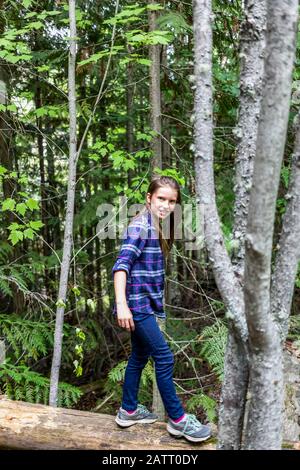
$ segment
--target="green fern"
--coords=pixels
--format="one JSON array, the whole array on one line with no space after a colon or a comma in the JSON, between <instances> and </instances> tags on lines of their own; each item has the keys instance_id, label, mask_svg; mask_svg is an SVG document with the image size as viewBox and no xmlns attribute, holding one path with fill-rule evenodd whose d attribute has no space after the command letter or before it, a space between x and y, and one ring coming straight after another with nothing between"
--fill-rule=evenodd
<instances>
[{"instance_id":1,"label":"green fern","mask_svg":"<svg viewBox=\"0 0 300 470\"><path fill-rule=\"evenodd\" d=\"M0 263L4 265L8 263L9 257L11 254L13 250L13 247L7 242L1 241L0 244Z\"/></svg>"},{"instance_id":2,"label":"green fern","mask_svg":"<svg viewBox=\"0 0 300 470\"><path fill-rule=\"evenodd\" d=\"M54 331L54 323L50 324L42 321L34 321L15 315L6 315L2 314L0 317L0 336L3 336L8 346L8 353L15 359L19 359L22 353L23 360L30 358L37 360L41 357L45 356L53 349ZM77 341L76 336L76 326L71 326L65 323L63 327L64 335L62 358L65 366L69 366L73 368L74 354L74 349ZM89 351L94 348L98 347L99 343L100 333L96 331L96 325L92 321L88 324L92 329L87 331L86 335L87 339L85 348Z\"/></svg>"},{"instance_id":3,"label":"green fern","mask_svg":"<svg viewBox=\"0 0 300 470\"><path fill-rule=\"evenodd\" d=\"M106 382L104 388L105 395L104 399L111 395L112 391L114 392L112 398L114 402L120 402L122 397L122 385L125 377L125 373L128 361L122 361L115 366L108 374ZM148 361L142 372L140 385L139 396L141 402L150 404L152 397L152 386L154 375L154 369L151 361Z\"/></svg>"},{"instance_id":4,"label":"green fern","mask_svg":"<svg viewBox=\"0 0 300 470\"><path fill-rule=\"evenodd\" d=\"M148 362L144 368L141 377L141 386L144 387L149 387L152 385L155 373L152 361L148 361Z\"/></svg>"},{"instance_id":5,"label":"green fern","mask_svg":"<svg viewBox=\"0 0 300 470\"><path fill-rule=\"evenodd\" d=\"M0 271L0 291L5 295L9 297L12 297L13 295L12 288L11 290L9 279L8 281L7 276L3 276L1 273L1 269Z\"/></svg>"},{"instance_id":6,"label":"green fern","mask_svg":"<svg viewBox=\"0 0 300 470\"><path fill-rule=\"evenodd\" d=\"M190 25L187 22L183 15L177 12L172 12L164 14L163 14L158 17L157 22L158 26L162 29L166 29L170 28L176 33L181 33L190 32L192 29Z\"/></svg>"},{"instance_id":7,"label":"green fern","mask_svg":"<svg viewBox=\"0 0 300 470\"><path fill-rule=\"evenodd\" d=\"M192 412L196 412L199 407L203 408L207 416L209 422L216 422L217 418L217 405L216 401L207 395L201 393L194 396L187 401L186 404L187 411Z\"/></svg>"},{"instance_id":8,"label":"green fern","mask_svg":"<svg viewBox=\"0 0 300 470\"><path fill-rule=\"evenodd\" d=\"M38 373L32 371L26 366L14 366L7 361L0 365L0 386L2 391L12 400L21 400L33 403L39 403L48 404L50 383L49 379ZM71 407L76 403L82 394L80 389L72 385L62 382L58 386L58 406L63 407Z\"/></svg>"},{"instance_id":9,"label":"green fern","mask_svg":"<svg viewBox=\"0 0 300 470\"><path fill-rule=\"evenodd\" d=\"M223 380L224 366L224 361L225 351L227 340L227 328L221 320L217 320L212 326L208 326L203 329L202 336L204 343L201 349L200 355L208 362L212 369L216 374L221 381Z\"/></svg>"},{"instance_id":10,"label":"green fern","mask_svg":"<svg viewBox=\"0 0 300 470\"><path fill-rule=\"evenodd\" d=\"M0 316L0 334L3 336L10 347L11 351L15 358L19 358L22 352L25 352L24 359L31 357L36 360L41 356L45 356L53 344L53 326L51 326L45 322L37 322L25 319L22 318L16 315L1 315Z\"/></svg>"},{"instance_id":11,"label":"green fern","mask_svg":"<svg viewBox=\"0 0 300 470\"><path fill-rule=\"evenodd\" d=\"M112 382L112 384L115 384L124 380L126 367L128 362L127 361L123 361L119 363L108 373L108 380Z\"/></svg>"},{"instance_id":12,"label":"green fern","mask_svg":"<svg viewBox=\"0 0 300 470\"><path fill-rule=\"evenodd\" d=\"M15 285L21 291L25 294L30 293L29 286L35 284L35 278L36 274L40 275L40 273L43 269L44 265L40 262L33 261L29 264L30 263L16 264L18 263L9 264L9 260L8 257L11 252L2 244L0 247L0 290L6 295L12 297L13 295L12 286Z\"/></svg>"}]
</instances>

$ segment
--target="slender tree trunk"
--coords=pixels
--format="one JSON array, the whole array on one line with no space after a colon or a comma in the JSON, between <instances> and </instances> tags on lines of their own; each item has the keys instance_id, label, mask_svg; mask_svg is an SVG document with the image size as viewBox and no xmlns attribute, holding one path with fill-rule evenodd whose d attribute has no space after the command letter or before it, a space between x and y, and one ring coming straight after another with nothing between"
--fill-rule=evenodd
<instances>
[{"instance_id":1,"label":"slender tree trunk","mask_svg":"<svg viewBox=\"0 0 300 470\"><path fill-rule=\"evenodd\" d=\"M268 0L267 39L267 54L265 68L265 81L254 166L253 183L251 193L245 247L245 310L249 332L250 350L250 402L248 419L245 434L244 449L281 449L281 440L283 393L282 351L279 331L271 315L270 289L272 245L277 194L280 177L280 172L286 137L289 111L293 64L295 58L298 4L298 0Z\"/></svg>"},{"instance_id":2,"label":"slender tree trunk","mask_svg":"<svg viewBox=\"0 0 300 470\"><path fill-rule=\"evenodd\" d=\"M162 168L162 159L161 136L161 99L160 76L160 45L149 45L149 57L151 61L150 72L150 128L158 134L151 140L151 148L153 153L152 166L153 170L155 167ZM154 31L156 28L156 21L157 15L156 11L149 10L148 14L149 24L149 31ZM153 0L148 0L149 5L159 3L159 1Z\"/></svg>"},{"instance_id":3,"label":"slender tree trunk","mask_svg":"<svg viewBox=\"0 0 300 470\"><path fill-rule=\"evenodd\" d=\"M127 65L127 83L126 94L127 116L126 126L127 144L127 149L129 154L133 153L134 149L134 83L134 63L130 60ZM128 169L128 177L127 179L128 183L128 187L130 188L133 175L133 171L130 169ZM132 46L128 45L128 53L131 54L132 52Z\"/></svg>"},{"instance_id":4,"label":"slender tree trunk","mask_svg":"<svg viewBox=\"0 0 300 470\"><path fill-rule=\"evenodd\" d=\"M271 302L271 308L275 321L278 322L281 334L281 340L284 341L288 332L288 320L290 313L293 294L298 265L300 258L300 155L300 112L297 117L295 129L296 135L291 167L289 187L285 197L287 201L286 211L283 218L282 229L279 241L273 276L272 277Z\"/></svg>"},{"instance_id":5,"label":"slender tree trunk","mask_svg":"<svg viewBox=\"0 0 300 470\"><path fill-rule=\"evenodd\" d=\"M50 382L50 397L49 402L50 406L57 406L59 375L61 360L64 314L67 295L68 281L72 244L75 194L76 178L76 150L77 146L76 129L76 88L75 79L76 57L76 27L75 0L69 0L70 39L69 60L68 78L69 116L70 129L69 152L69 167L68 182L67 205L65 224L63 255L61 269L56 317L53 358L52 363Z\"/></svg>"},{"instance_id":6,"label":"slender tree trunk","mask_svg":"<svg viewBox=\"0 0 300 470\"><path fill-rule=\"evenodd\" d=\"M62 244L61 241L60 206L60 198L57 198L57 184L55 176L55 167L54 154L52 149L47 146L46 151L47 166L48 188L49 200L47 204L47 208L49 216L54 224L51 228L49 226L49 244L54 247L55 250L59 250ZM45 123L45 127L51 134L50 122L47 122L47 117Z\"/></svg>"},{"instance_id":7,"label":"slender tree trunk","mask_svg":"<svg viewBox=\"0 0 300 470\"><path fill-rule=\"evenodd\" d=\"M240 55L241 59L240 86L240 96L239 119L235 132L238 142L235 163L236 174L235 179L235 198L233 239L236 241L237 247L235 251L235 255L232 260L235 268L235 273L242 282L244 273L244 256L245 248L244 241L246 230L250 191L252 182L253 169L253 165L256 149L256 142L261 101L262 85L264 70L265 39L266 23L266 0L259 0L255 2L251 0L245 0L244 13L244 20L241 27L241 50Z\"/></svg>"},{"instance_id":8,"label":"slender tree trunk","mask_svg":"<svg viewBox=\"0 0 300 470\"><path fill-rule=\"evenodd\" d=\"M45 168L44 147L44 143L42 121L42 117L37 117L37 126L38 130L37 137L39 159L40 181L41 210L41 219L44 225L42 228L42 235L44 239L48 244L44 243L43 244L43 256L50 256L50 250L48 246L49 243L51 243L49 239L49 233L47 219L47 204L46 197L47 195L45 177ZM43 107L42 100L42 94L41 87L39 81L36 82L35 97L35 101L36 109ZM49 295L49 284L51 273L45 267L45 279L46 291Z\"/></svg>"},{"instance_id":9,"label":"slender tree trunk","mask_svg":"<svg viewBox=\"0 0 300 470\"><path fill-rule=\"evenodd\" d=\"M171 134L170 127L169 118L164 116L162 119L162 133L164 137L162 141L162 167L166 168L170 168L172 166L171 155L171 146L169 142L171 142ZM163 72L163 76L164 90L168 89L169 82L168 71L168 58L167 51L168 51L167 46L162 46L162 58ZM167 102L166 104L166 98L163 93L161 99L162 103L161 106L162 106L163 114L169 115L169 107Z\"/></svg>"}]
</instances>

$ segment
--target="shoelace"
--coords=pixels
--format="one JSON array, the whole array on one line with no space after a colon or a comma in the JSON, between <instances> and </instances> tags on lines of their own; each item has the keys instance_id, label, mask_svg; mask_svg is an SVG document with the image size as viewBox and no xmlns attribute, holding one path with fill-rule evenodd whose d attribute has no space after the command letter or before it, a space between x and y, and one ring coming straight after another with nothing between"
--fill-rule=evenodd
<instances>
[{"instance_id":1,"label":"shoelace","mask_svg":"<svg viewBox=\"0 0 300 470\"><path fill-rule=\"evenodd\" d=\"M200 428L202 426L197 419L195 415L188 414L187 417L185 426L183 430L183 434L184 433L189 425L191 426L192 430L196 430Z\"/></svg>"},{"instance_id":2,"label":"shoelace","mask_svg":"<svg viewBox=\"0 0 300 470\"><path fill-rule=\"evenodd\" d=\"M138 404L137 409L143 414L148 414L149 412L147 408L145 408L147 407L141 404Z\"/></svg>"}]
</instances>

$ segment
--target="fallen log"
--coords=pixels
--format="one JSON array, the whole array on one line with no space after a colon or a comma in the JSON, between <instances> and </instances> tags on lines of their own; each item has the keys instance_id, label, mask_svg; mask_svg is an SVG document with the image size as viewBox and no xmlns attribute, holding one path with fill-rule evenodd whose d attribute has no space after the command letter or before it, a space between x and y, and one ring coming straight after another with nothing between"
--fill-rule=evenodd
<instances>
[{"instance_id":1,"label":"fallen log","mask_svg":"<svg viewBox=\"0 0 300 470\"><path fill-rule=\"evenodd\" d=\"M0 449L63 450L71 449L90 450L190 450L215 449L214 443L192 444L183 439L175 439L168 434L165 423L139 424L126 429L119 428L114 420L114 416L71 409L61 408L55 408L44 405L9 400L4 396L0 396Z\"/></svg>"}]
</instances>

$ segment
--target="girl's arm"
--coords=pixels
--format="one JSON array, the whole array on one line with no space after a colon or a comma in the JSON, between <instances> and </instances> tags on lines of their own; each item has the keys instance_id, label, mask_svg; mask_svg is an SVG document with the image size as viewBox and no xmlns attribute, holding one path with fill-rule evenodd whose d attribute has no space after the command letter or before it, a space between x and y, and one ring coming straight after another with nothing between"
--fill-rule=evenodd
<instances>
[{"instance_id":1,"label":"girl's arm","mask_svg":"<svg viewBox=\"0 0 300 470\"><path fill-rule=\"evenodd\" d=\"M126 288L126 280L127 272L119 270L114 273L114 285L116 302L118 323L120 327L125 328L129 331L134 331L135 327L132 314L127 304L126 295L125 296Z\"/></svg>"}]
</instances>

